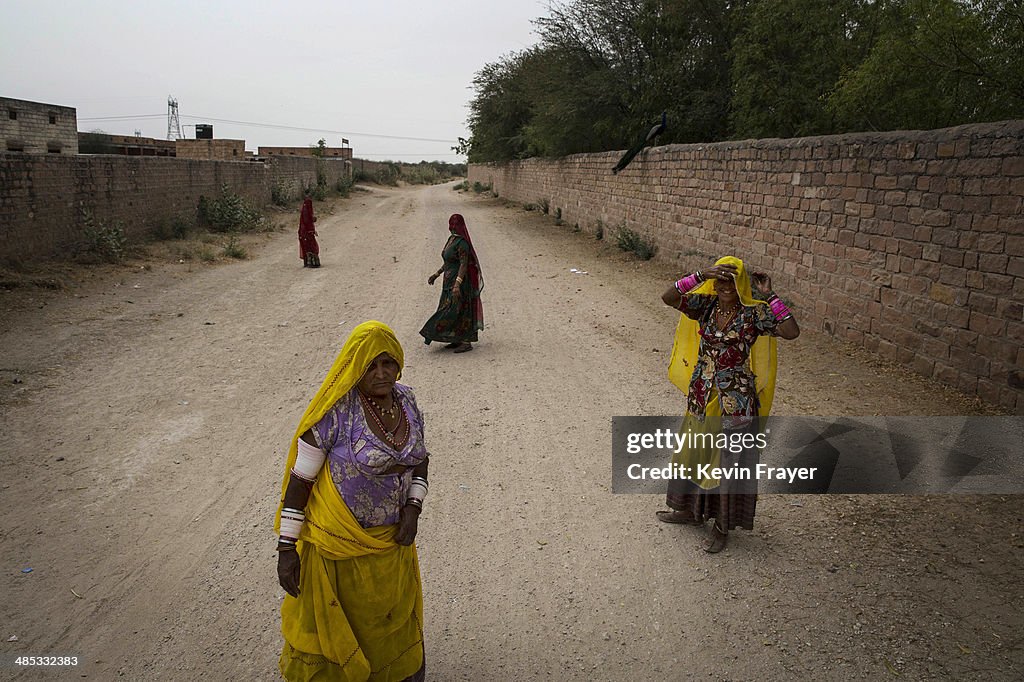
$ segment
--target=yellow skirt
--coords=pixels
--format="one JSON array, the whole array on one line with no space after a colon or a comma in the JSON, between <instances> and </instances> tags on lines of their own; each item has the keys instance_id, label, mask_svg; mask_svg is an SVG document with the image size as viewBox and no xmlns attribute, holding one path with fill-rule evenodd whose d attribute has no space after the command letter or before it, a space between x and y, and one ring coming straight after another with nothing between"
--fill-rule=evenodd
<instances>
[{"instance_id":1,"label":"yellow skirt","mask_svg":"<svg viewBox=\"0 0 1024 682\"><path fill-rule=\"evenodd\" d=\"M337 560L324 558L313 543L300 542L300 594L297 598L286 595L282 607L282 633L286 642L279 661L280 671L287 681L360 681L397 682L417 673L423 665L422 590L415 546L397 546L395 550Z\"/></svg>"}]
</instances>

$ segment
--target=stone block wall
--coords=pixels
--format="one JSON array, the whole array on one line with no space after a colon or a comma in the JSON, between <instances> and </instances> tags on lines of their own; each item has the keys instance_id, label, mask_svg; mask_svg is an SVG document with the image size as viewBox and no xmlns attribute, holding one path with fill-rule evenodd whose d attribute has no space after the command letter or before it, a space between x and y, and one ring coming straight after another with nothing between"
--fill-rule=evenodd
<instances>
[{"instance_id":1,"label":"stone block wall","mask_svg":"<svg viewBox=\"0 0 1024 682\"><path fill-rule=\"evenodd\" d=\"M312 157L315 147L267 147L259 146L257 155L262 157L275 155L302 156ZM337 148L329 147L320 150L322 158L335 158L352 159L352 148L348 147L341 147Z\"/></svg>"},{"instance_id":2,"label":"stone block wall","mask_svg":"<svg viewBox=\"0 0 1024 682\"><path fill-rule=\"evenodd\" d=\"M39 154L47 153L73 155L78 153L77 116L75 108L0 97L0 154L6 151Z\"/></svg>"},{"instance_id":3,"label":"stone block wall","mask_svg":"<svg viewBox=\"0 0 1024 682\"><path fill-rule=\"evenodd\" d=\"M471 164L468 179L491 185L503 198L527 204L547 199L552 213L560 208L562 219L593 234L600 226L608 240L622 227L637 232L657 247L657 258L676 263L680 274L711 264L720 255L735 254L755 268L771 273L777 290L792 303L803 325L846 340L1017 414L1024 412L1024 120L935 130L665 146L648 149L617 176L610 172L622 152L576 155L554 160L531 159L503 164Z\"/></svg>"},{"instance_id":4,"label":"stone block wall","mask_svg":"<svg viewBox=\"0 0 1024 682\"><path fill-rule=\"evenodd\" d=\"M175 154L176 158L223 160L243 160L245 156L245 141L228 139L177 139L175 143Z\"/></svg>"},{"instance_id":5,"label":"stone block wall","mask_svg":"<svg viewBox=\"0 0 1024 682\"><path fill-rule=\"evenodd\" d=\"M195 218L200 196L217 197L223 187L261 207L270 203L273 186L286 187L296 199L302 187L317 183L317 159L307 158L276 157L266 162L193 160L168 157L131 157L115 155L67 155L0 154L0 260L15 262L64 255L82 246L83 217L90 214L96 221L121 221L130 239L141 240L175 217ZM351 173L344 160L321 160L322 168L330 186Z\"/></svg>"}]
</instances>

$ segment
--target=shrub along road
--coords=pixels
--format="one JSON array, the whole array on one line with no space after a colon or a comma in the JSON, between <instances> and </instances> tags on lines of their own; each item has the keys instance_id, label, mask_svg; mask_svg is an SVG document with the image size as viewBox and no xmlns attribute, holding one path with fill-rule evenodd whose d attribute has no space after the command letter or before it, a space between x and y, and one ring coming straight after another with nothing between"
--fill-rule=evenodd
<instances>
[{"instance_id":1,"label":"shrub along road","mask_svg":"<svg viewBox=\"0 0 1024 682\"><path fill-rule=\"evenodd\" d=\"M131 264L100 271L65 291L20 289L0 294L0 374L2 617L2 655L79 655L78 675L101 679L275 679L280 642L272 517L277 502L286 444L299 417L353 325L371 318L392 324L407 352L403 381L414 387L426 418L432 485L417 539L423 576L428 675L433 679L879 679L900 673L908 678L1019 679L1024 673L1021 648L1021 503L1018 498L763 496L754 532L736 532L722 555L705 555L695 529L660 525L653 518L663 499L610 494L610 418L614 415L667 415L681 412L680 394L664 379L676 317L659 295L677 273L658 263L643 263L539 214L446 186L363 190L318 210L323 268L302 269L293 232L276 235L246 260L217 265ZM941 387L809 331L781 348L777 414L975 414L985 409ZM423 345L416 331L435 308L439 290L425 281L438 267L451 212L464 213L483 265L486 328L473 352L460 355Z\"/></svg>"}]
</instances>

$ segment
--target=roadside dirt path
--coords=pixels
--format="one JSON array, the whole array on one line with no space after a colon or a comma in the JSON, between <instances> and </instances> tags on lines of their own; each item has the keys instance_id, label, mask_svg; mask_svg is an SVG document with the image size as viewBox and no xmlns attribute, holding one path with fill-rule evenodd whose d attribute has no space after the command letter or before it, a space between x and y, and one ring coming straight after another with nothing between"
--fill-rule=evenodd
<instances>
[{"instance_id":1,"label":"roadside dirt path","mask_svg":"<svg viewBox=\"0 0 1024 682\"><path fill-rule=\"evenodd\" d=\"M432 486L417 540L424 582L428 677L435 680L803 679L1020 679L1024 674L1024 571L1021 498L766 496L759 505L756 531L735 533L726 553L704 555L696 531L657 524L660 497L610 495L610 417L681 413L680 395L664 378L676 318L658 297L673 275L663 265L635 262L602 242L497 200L456 193L447 187L366 189L318 214L324 268L303 270L291 229L266 241L249 260L212 266L152 262L96 271L63 292L22 288L0 293L0 590L0 659L8 666L15 655L79 655L76 669L15 671L19 679L274 680L280 642L272 515L277 502L285 446L300 415L353 325L371 318L392 324L407 351L404 382L414 387L427 421ZM985 414L985 407L849 347L808 332L780 349L777 414ZM484 267L486 329L473 353L457 355L423 345L417 331L434 309L439 291L424 281L438 266L451 212L464 213Z\"/></svg>"}]
</instances>

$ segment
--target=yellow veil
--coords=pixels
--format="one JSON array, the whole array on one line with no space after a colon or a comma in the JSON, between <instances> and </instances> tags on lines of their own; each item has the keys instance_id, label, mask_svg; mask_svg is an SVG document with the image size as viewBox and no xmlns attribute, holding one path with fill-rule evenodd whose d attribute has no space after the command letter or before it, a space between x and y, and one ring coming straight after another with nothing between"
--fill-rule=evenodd
<instances>
[{"instance_id":1,"label":"yellow veil","mask_svg":"<svg viewBox=\"0 0 1024 682\"><path fill-rule=\"evenodd\" d=\"M305 508L306 516L297 547L301 558L300 597L286 596L282 604L282 633L286 643L279 665L286 679L303 678L325 664L317 679L334 680L401 679L415 673L422 664L422 627L423 607L416 546L401 546L394 542L397 525L363 528L347 507L324 463ZM381 353L387 353L404 367L404 353L392 330L381 322L371 321L358 325L350 335L321 386L302 417L290 444L282 488L282 499L275 518L275 531L279 533L281 508L297 453L297 439L317 422L358 383L369 364ZM348 569L331 568L325 560L347 560ZM382 603L388 613L388 621L380 618Z\"/></svg>"},{"instance_id":2,"label":"yellow veil","mask_svg":"<svg viewBox=\"0 0 1024 682\"><path fill-rule=\"evenodd\" d=\"M698 355L700 340L698 322L682 314L676 332L668 373L670 380L687 396ZM771 408L774 393L776 368L776 338L762 335L755 341L749 356L750 367L755 379L755 387L759 401L759 424L762 429ZM695 467L700 464L719 466L720 452L716 447L690 446L674 454L672 461L687 468L692 473L690 480L707 491L719 487L719 481L713 478L700 476ZM716 389L708 401L704 416L687 414L680 428L680 432L717 432L721 427L721 407L719 394ZM734 281L741 304L746 307L765 303L753 297L750 276L741 260L731 255L717 260L716 265L734 265L737 271ZM714 280L708 280L691 289L686 295L697 294L715 296Z\"/></svg>"},{"instance_id":3,"label":"yellow veil","mask_svg":"<svg viewBox=\"0 0 1024 682\"><path fill-rule=\"evenodd\" d=\"M687 396L690 383L697 360L700 340L699 323L682 314L678 323L667 377ZM771 336L761 336L754 343L749 358L751 370L755 377L755 387L760 404L759 417L766 417L770 412L774 393L777 358L776 353L777 340ZM765 302L753 298L750 276L742 261L734 256L725 256L716 261L715 265L734 265L737 270L735 284L742 306L754 306ZM715 296L714 280L707 280L690 291L686 295L697 294ZM717 393L707 406L707 416L717 416L721 414Z\"/></svg>"},{"instance_id":4,"label":"yellow veil","mask_svg":"<svg viewBox=\"0 0 1024 682\"><path fill-rule=\"evenodd\" d=\"M292 469L297 458L297 439L322 419L329 409L358 383L366 369L379 354L387 353L400 364L399 379L404 362L403 350L392 330L386 325L377 321L368 321L359 325L353 330L333 364L326 378L307 408L291 441L283 478L281 497L275 520L275 532L280 533L280 516ZM306 510L307 519L301 539L311 541L328 554L328 558L346 558L353 555L345 548L352 543L339 544L336 537L321 532L307 520L317 519L331 525L338 524L360 541L371 539L351 514L330 477L321 474L313 488ZM368 543L379 551L394 547L389 538L388 546L377 549L374 542Z\"/></svg>"}]
</instances>

